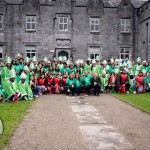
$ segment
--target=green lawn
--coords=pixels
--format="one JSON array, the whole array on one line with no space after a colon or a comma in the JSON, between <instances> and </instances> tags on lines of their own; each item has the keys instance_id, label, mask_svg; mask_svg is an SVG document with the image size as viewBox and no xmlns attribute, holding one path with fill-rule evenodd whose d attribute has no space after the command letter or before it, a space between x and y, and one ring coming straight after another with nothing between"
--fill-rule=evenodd
<instances>
[{"instance_id":1,"label":"green lawn","mask_svg":"<svg viewBox=\"0 0 150 150\"><path fill-rule=\"evenodd\" d=\"M22 101L18 101L20 102L16 104L9 102L10 103L6 102L4 103L0 102L0 117L2 118L4 125L4 132L2 138L0 140L0 150L4 148L8 143L9 145L9 140L16 128L22 120L31 105L32 104L36 101L35 100L29 101L25 101L26 100Z\"/></svg>"},{"instance_id":2,"label":"green lawn","mask_svg":"<svg viewBox=\"0 0 150 150\"><path fill-rule=\"evenodd\" d=\"M139 94L135 94L131 93L132 94L112 94L115 96L124 101L129 103L134 106L142 110L142 111L150 113L150 93Z\"/></svg>"}]
</instances>

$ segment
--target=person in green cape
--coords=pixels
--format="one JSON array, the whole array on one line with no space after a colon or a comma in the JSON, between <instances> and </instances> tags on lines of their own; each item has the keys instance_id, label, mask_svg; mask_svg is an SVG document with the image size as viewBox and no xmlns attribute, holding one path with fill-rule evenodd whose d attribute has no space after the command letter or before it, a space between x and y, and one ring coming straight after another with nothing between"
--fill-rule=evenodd
<instances>
[{"instance_id":1,"label":"person in green cape","mask_svg":"<svg viewBox=\"0 0 150 150\"><path fill-rule=\"evenodd\" d=\"M27 100L32 100L33 98L33 94L30 86L26 81L26 77L27 77L25 73L22 73L21 76L21 81L18 82L18 87L21 94L21 99L24 100L24 99Z\"/></svg>"},{"instance_id":2,"label":"person in green cape","mask_svg":"<svg viewBox=\"0 0 150 150\"><path fill-rule=\"evenodd\" d=\"M1 77L3 80L9 80L10 75L9 72L12 68L11 61L13 60L9 57L6 57L6 66L3 67Z\"/></svg>"},{"instance_id":3,"label":"person in green cape","mask_svg":"<svg viewBox=\"0 0 150 150\"><path fill-rule=\"evenodd\" d=\"M16 75L15 71L16 70L12 69L10 71L10 76L9 80L5 80L5 82L3 79L2 83L2 87L5 91L5 99L8 100L15 101L16 96L19 98L21 98L21 96L18 86L18 84L15 79Z\"/></svg>"},{"instance_id":4,"label":"person in green cape","mask_svg":"<svg viewBox=\"0 0 150 150\"><path fill-rule=\"evenodd\" d=\"M103 93L106 93L108 88L108 81L109 79L106 75L106 71L105 68L102 72L102 77L100 78L101 80L101 89Z\"/></svg>"}]
</instances>

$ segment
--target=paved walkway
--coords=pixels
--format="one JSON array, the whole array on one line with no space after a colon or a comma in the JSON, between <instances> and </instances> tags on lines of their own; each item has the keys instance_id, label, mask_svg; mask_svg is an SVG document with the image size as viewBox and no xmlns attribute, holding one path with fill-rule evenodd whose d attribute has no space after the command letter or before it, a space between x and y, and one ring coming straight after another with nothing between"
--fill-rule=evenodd
<instances>
[{"instance_id":1,"label":"paved walkway","mask_svg":"<svg viewBox=\"0 0 150 150\"><path fill-rule=\"evenodd\" d=\"M122 150L129 149L139 149L145 150L150 148L149 142L150 136L150 128L147 127L150 125L150 116L128 105L123 103L108 95L102 95L99 97L92 97L94 96L86 97L71 97L63 95L47 95L45 96L41 96L36 104L31 108L29 113L24 120L15 133L11 140L11 145L5 150L104 150L108 149L111 150L118 149ZM139 127L139 121L143 121L140 125L141 134L136 131L138 127L134 126L132 122L136 125L136 120ZM134 137L130 137L131 131ZM137 142L143 142L144 144L140 143L138 146ZM149 123L149 125L145 125L145 123ZM136 130L132 130L133 127ZM143 138L138 137L139 135ZM127 127L125 126L127 123Z\"/></svg>"}]
</instances>

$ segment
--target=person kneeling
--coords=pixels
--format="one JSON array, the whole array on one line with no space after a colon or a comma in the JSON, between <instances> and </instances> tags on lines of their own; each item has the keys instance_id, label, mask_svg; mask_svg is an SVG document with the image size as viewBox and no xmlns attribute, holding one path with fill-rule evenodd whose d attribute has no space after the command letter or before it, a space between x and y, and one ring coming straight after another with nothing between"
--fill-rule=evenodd
<instances>
[{"instance_id":1,"label":"person kneeling","mask_svg":"<svg viewBox=\"0 0 150 150\"><path fill-rule=\"evenodd\" d=\"M18 86L20 93L21 91L21 96L22 98L20 99L25 100L23 99L28 100L32 100L33 98L33 94L31 88L27 82L26 81L26 75L27 74L23 73L21 75L21 81L18 82Z\"/></svg>"},{"instance_id":2,"label":"person kneeling","mask_svg":"<svg viewBox=\"0 0 150 150\"><path fill-rule=\"evenodd\" d=\"M94 95L95 95L99 96L100 94L100 90L101 86L100 88L101 82L99 75L95 72L94 73L92 80L91 78L92 85L94 89Z\"/></svg>"},{"instance_id":3,"label":"person kneeling","mask_svg":"<svg viewBox=\"0 0 150 150\"><path fill-rule=\"evenodd\" d=\"M75 85L73 77L73 75L70 75L68 80L67 78L66 85L66 93L68 96L69 92L70 94L71 92L74 97L75 89Z\"/></svg>"}]
</instances>

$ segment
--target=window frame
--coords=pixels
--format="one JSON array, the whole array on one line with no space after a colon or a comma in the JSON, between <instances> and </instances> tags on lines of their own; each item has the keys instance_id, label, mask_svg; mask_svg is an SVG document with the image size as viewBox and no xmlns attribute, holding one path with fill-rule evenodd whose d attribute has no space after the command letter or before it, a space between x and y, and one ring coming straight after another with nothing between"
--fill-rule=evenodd
<instances>
[{"instance_id":1,"label":"window frame","mask_svg":"<svg viewBox=\"0 0 150 150\"><path fill-rule=\"evenodd\" d=\"M130 47L121 47L120 50L120 59L125 60L129 60L130 58ZM127 56L125 55L128 55L128 58L124 58ZM123 48L123 52L121 52L122 50ZM127 49L129 52L127 53ZM123 59L122 57L123 54Z\"/></svg>"},{"instance_id":2,"label":"window frame","mask_svg":"<svg viewBox=\"0 0 150 150\"><path fill-rule=\"evenodd\" d=\"M1 57L0 60L4 59L3 58L4 51L4 47L1 45L0 44L0 49L2 48L2 52L1 51L1 49L0 52L1 54L2 53L2 59Z\"/></svg>"},{"instance_id":3,"label":"window frame","mask_svg":"<svg viewBox=\"0 0 150 150\"><path fill-rule=\"evenodd\" d=\"M89 56L91 60L96 59L96 57L97 55L100 56L100 47L97 46L91 46L91 47L89 47ZM99 52L96 51L96 49L99 49ZM91 57L91 55L94 55L94 58ZM90 51L92 50L93 52ZM93 50L92 49L93 49Z\"/></svg>"},{"instance_id":4,"label":"window frame","mask_svg":"<svg viewBox=\"0 0 150 150\"><path fill-rule=\"evenodd\" d=\"M26 17L26 31L36 31L36 15L27 15ZM28 22L29 16L31 20L32 20L34 16L35 21L33 23L32 21ZM35 24L35 29L32 28L32 24ZM28 26L29 23L30 25L30 29L27 28Z\"/></svg>"},{"instance_id":5,"label":"window frame","mask_svg":"<svg viewBox=\"0 0 150 150\"><path fill-rule=\"evenodd\" d=\"M98 17L90 17L90 32L95 33L101 32L100 31L100 18ZM98 26L98 30L96 30L96 26ZM93 25L94 29L92 31L92 27ZM98 21L98 24L96 24L96 21ZM95 23L92 22L93 20L94 22Z\"/></svg>"},{"instance_id":6,"label":"window frame","mask_svg":"<svg viewBox=\"0 0 150 150\"><path fill-rule=\"evenodd\" d=\"M3 16L1 13L0 15L2 18L2 20L0 20L1 25L2 23L2 28L0 28L0 31L4 30L3 29L3 19L4 21Z\"/></svg>"},{"instance_id":7,"label":"window frame","mask_svg":"<svg viewBox=\"0 0 150 150\"><path fill-rule=\"evenodd\" d=\"M62 32L68 32L69 26L69 17L67 16L59 16L58 19L59 19L58 26L58 30ZM67 25L67 29L65 31L64 26ZM64 20L66 17L67 21L65 24ZM60 25L62 25L63 29L60 29ZM62 19L60 18L63 18L63 22L59 21Z\"/></svg>"},{"instance_id":8,"label":"window frame","mask_svg":"<svg viewBox=\"0 0 150 150\"><path fill-rule=\"evenodd\" d=\"M28 56L30 60L33 56L33 55L31 54L36 54L34 56L36 56L37 50L36 51L36 46L25 46L25 54L27 58ZM29 54L31 56L26 55ZM30 52L27 52L28 51ZM33 52L34 51L36 52Z\"/></svg>"},{"instance_id":9,"label":"window frame","mask_svg":"<svg viewBox=\"0 0 150 150\"><path fill-rule=\"evenodd\" d=\"M131 27L130 18L121 18L121 33L130 33L131 31ZM124 20L124 24L123 22ZM127 23L128 21L128 25ZM122 31L122 29L123 29L123 30ZM128 30L127 31L127 29L128 29Z\"/></svg>"}]
</instances>

